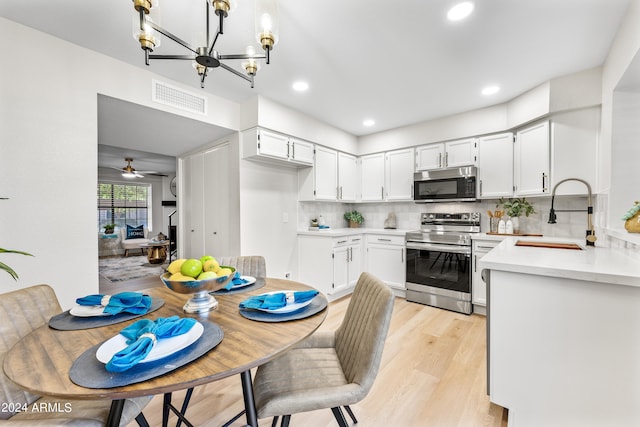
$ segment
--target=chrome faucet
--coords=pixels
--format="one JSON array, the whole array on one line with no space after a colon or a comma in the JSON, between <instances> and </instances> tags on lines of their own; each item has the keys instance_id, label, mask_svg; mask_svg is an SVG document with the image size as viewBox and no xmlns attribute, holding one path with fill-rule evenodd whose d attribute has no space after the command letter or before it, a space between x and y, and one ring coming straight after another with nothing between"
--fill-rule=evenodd
<instances>
[{"instance_id":1,"label":"chrome faucet","mask_svg":"<svg viewBox=\"0 0 640 427\"><path fill-rule=\"evenodd\" d=\"M556 216L554 206L554 200L557 187L561 184L568 181L578 181L586 185L588 191L587 208L587 220L586 241L586 245L591 246L595 246L595 242L597 239L593 225L592 220L593 211L591 186L584 180L577 178L568 178L558 182L553 188L552 192L551 205L548 223L551 224L556 224ZM581 210L558 210L558 212L566 212L579 211Z\"/></svg>"}]
</instances>

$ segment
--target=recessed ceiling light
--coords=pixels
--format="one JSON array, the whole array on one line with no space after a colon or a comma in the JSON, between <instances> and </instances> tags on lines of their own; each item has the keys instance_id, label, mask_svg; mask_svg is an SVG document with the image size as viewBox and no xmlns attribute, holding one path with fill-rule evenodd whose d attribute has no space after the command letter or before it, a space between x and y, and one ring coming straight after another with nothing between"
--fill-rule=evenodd
<instances>
[{"instance_id":1,"label":"recessed ceiling light","mask_svg":"<svg viewBox=\"0 0 640 427\"><path fill-rule=\"evenodd\" d=\"M456 21L461 20L469 16L472 12L474 8L474 4L471 2L463 2L457 4L450 9L447 14L448 19L452 21Z\"/></svg>"},{"instance_id":2,"label":"recessed ceiling light","mask_svg":"<svg viewBox=\"0 0 640 427\"><path fill-rule=\"evenodd\" d=\"M494 85L495 86L489 86L482 89L481 93L484 95L492 95L498 92L500 89L499 87Z\"/></svg>"},{"instance_id":3,"label":"recessed ceiling light","mask_svg":"<svg viewBox=\"0 0 640 427\"><path fill-rule=\"evenodd\" d=\"M295 82L292 86L295 91L302 92L306 91L309 87L308 83L307 83L303 81L297 81L299 82Z\"/></svg>"},{"instance_id":4,"label":"recessed ceiling light","mask_svg":"<svg viewBox=\"0 0 640 427\"><path fill-rule=\"evenodd\" d=\"M367 119L363 121L363 125L367 127L373 126L375 123L375 121L371 119Z\"/></svg>"}]
</instances>

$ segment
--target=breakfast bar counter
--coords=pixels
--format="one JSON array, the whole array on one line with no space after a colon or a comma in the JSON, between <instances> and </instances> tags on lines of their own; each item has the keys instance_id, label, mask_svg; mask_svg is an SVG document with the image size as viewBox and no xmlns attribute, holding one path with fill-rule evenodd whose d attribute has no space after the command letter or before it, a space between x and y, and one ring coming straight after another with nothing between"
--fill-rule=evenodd
<instances>
[{"instance_id":1,"label":"breakfast bar counter","mask_svg":"<svg viewBox=\"0 0 640 427\"><path fill-rule=\"evenodd\" d=\"M516 246L517 240L531 240L527 238L508 237L481 259L480 263L487 286L487 377L488 393L492 402L509 409L509 426L635 426L640 425L640 372L637 365L640 357L640 262L636 253L626 250L584 246L584 241L564 239L538 238L532 240L555 243L577 243L581 250Z\"/></svg>"}]
</instances>

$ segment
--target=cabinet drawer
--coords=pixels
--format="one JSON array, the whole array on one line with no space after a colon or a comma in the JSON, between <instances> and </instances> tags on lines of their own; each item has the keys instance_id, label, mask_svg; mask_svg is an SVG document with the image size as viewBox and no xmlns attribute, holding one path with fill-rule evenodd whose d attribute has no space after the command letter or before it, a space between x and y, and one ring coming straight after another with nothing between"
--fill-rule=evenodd
<instances>
[{"instance_id":1,"label":"cabinet drawer","mask_svg":"<svg viewBox=\"0 0 640 427\"><path fill-rule=\"evenodd\" d=\"M351 236L347 236L335 237L333 240L333 248L337 247L344 246L355 243L359 243L362 242L362 235L353 235Z\"/></svg>"},{"instance_id":2,"label":"cabinet drawer","mask_svg":"<svg viewBox=\"0 0 640 427\"><path fill-rule=\"evenodd\" d=\"M367 243L376 243L394 245L398 245L405 246L405 236L389 235L367 235Z\"/></svg>"},{"instance_id":3,"label":"cabinet drawer","mask_svg":"<svg viewBox=\"0 0 640 427\"><path fill-rule=\"evenodd\" d=\"M473 251L482 251L486 252L494 248L499 244L501 243L501 241L491 240L473 240Z\"/></svg>"}]
</instances>

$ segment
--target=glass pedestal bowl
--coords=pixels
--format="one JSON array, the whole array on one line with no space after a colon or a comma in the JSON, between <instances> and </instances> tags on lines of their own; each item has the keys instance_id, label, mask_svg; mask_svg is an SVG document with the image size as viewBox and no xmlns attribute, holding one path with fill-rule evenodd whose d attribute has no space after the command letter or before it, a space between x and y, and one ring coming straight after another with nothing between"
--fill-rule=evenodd
<instances>
[{"instance_id":1,"label":"glass pedestal bowl","mask_svg":"<svg viewBox=\"0 0 640 427\"><path fill-rule=\"evenodd\" d=\"M161 279L165 286L177 293L184 294L194 294L184 305L183 310L188 313L204 313L216 309L218 305L217 301L210 293L224 288L232 279L236 271L235 267L221 266L221 268L227 268L231 270L231 274L223 277L212 278L205 280L175 281L169 280L171 273L166 273L160 276Z\"/></svg>"}]
</instances>

